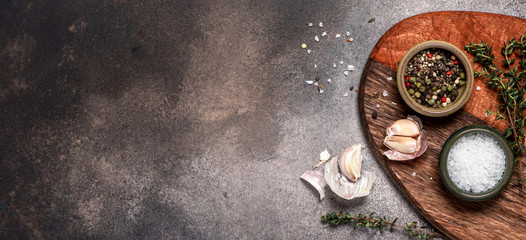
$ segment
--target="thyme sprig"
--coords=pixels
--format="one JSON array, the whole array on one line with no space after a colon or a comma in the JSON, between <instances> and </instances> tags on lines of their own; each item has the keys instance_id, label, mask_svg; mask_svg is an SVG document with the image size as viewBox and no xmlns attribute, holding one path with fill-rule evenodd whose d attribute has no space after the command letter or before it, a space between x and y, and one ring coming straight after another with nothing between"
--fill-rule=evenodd
<instances>
[{"instance_id":1,"label":"thyme sprig","mask_svg":"<svg viewBox=\"0 0 526 240\"><path fill-rule=\"evenodd\" d=\"M333 212L321 217L321 222L329 224L332 226L336 226L344 224L351 224L354 229L378 229L382 234L389 227L389 231L393 231L393 228L403 229L409 235L415 238L422 239L432 239L436 237L444 237L439 233L435 232L434 230L428 231L421 229L424 227L418 227L416 222L410 222L405 224L405 226L400 225L396 224L397 218L392 221L385 217L375 216L375 212L373 212L368 215L360 214L353 216L348 213L342 213L344 212L337 213Z\"/></svg>"},{"instance_id":2,"label":"thyme sprig","mask_svg":"<svg viewBox=\"0 0 526 240\"><path fill-rule=\"evenodd\" d=\"M513 150L515 158L515 162L519 164L519 179L524 179L522 171L522 165L520 158L525 155L526 150L524 141L525 133L526 116L524 115L526 108L526 36L522 35L517 41L516 37L504 43L500 53L504 56L503 64L506 70L499 69L495 63L495 57L492 51L492 47L485 42L477 43L471 43L465 46L465 50L473 55L475 63L480 63L482 68L481 71L475 71L475 76L483 78L487 80L487 85L493 90L497 90L498 100L502 103L498 107L496 112L485 111L490 115L495 114L495 120L504 119L508 125L504 132L505 137L507 138ZM514 52L519 60L518 64L515 64ZM523 181L519 181L524 187Z\"/></svg>"}]
</instances>

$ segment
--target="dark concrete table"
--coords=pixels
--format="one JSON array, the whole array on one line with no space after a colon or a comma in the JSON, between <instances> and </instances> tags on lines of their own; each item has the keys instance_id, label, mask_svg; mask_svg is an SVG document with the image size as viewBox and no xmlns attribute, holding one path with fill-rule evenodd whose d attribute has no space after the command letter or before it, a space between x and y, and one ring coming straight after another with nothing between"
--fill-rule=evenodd
<instances>
[{"instance_id":1,"label":"dark concrete table","mask_svg":"<svg viewBox=\"0 0 526 240\"><path fill-rule=\"evenodd\" d=\"M348 88L358 86L362 69L374 44L389 27L407 17L428 11L449 10L485 11L525 17L526 4L519 1L396 1L377 3L370 1L105 1L19 1L0 2L0 239L11 239L334 239L407 238L403 232L354 231L349 227L330 228L320 223L320 217L327 212L344 210L354 214L376 212L381 215L399 218L398 222L418 221L427 224L395 187L368 150L364 150L363 168L377 172L377 179L370 195L364 198L346 201L329 192L323 201L319 200L317 192L298 177L317 162L321 151L327 148L333 155L339 155L347 146L366 142L358 120L357 93ZM317 74L324 87L323 95L305 81L314 79ZM356 70L344 76L346 65L354 65ZM355 42L343 41L348 30ZM377 21L367 23L373 16Z\"/></svg>"}]
</instances>

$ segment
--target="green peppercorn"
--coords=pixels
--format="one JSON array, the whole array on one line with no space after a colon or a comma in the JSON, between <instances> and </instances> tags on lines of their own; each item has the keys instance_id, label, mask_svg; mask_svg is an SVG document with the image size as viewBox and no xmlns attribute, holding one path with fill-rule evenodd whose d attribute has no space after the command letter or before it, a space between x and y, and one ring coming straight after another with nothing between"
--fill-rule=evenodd
<instances>
[{"instance_id":1,"label":"green peppercorn","mask_svg":"<svg viewBox=\"0 0 526 240\"><path fill-rule=\"evenodd\" d=\"M415 83L416 79L415 77L410 77L410 83Z\"/></svg>"},{"instance_id":2,"label":"green peppercorn","mask_svg":"<svg viewBox=\"0 0 526 240\"><path fill-rule=\"evenodd\" d=\"M409 89L408 92L411 96L412 95L416 92L412 89Z\"/></svg>"},{"instance_id":3,"label":"green peppercorn","mask_svg":"<svg viewBox=\"0 0 526 240\"><path fill-rule=\"evenodd\" d=\"M430 99L429 101L428 99L428 105L433 106L435 104L435 100L434 99Z\"/></svg>"},{"instance_id":4,"label":"green peppercorn","mask_svg":"<svg viewBox=\"0 0 526 240\"><path fill-rule=\"evenodd\" d=\"M448 84L447 86L447 90L451 92L454 88L453 85Z\"/></svg>"},{"instance_id":5,"label":"green peppercorn","mask_svg":"<svg viewBox=\"0 0 526 240\"><path fill-rule=\"evenodd\" d=\"M459 85L462 86L465 84L465 81L461 81L463 80L459 81Z\"/></svg>"},{"instance_id":6,"label":"green peppercorn","mask_svg":"<svg viewBox=\"0 0 526 240\"><path fill-rule=\"evenodd\" d=\"M431 80L430 79L426 77L425 81L426 85L430 85L431 84Z\"/></svg>"},{"instance_id":7,"label":"green peppercorn","mask_svg":"<svg viewBox=\"0 0 526 240\"><path fill-rule=\"evenodd\" d=\"M415 98L420 98L421 97L421 93L419 92L417 92L414 94Z\"/></svg>"},{"instance_id":8,"label":"green peppercorn","mask_svg":"<svg viewBox=\"0 0 526 240\"><path fill-rule=\"evenodd\" d=\"M427 89L423 86L422 85L419 89L420 92L425 92L426 90Z\"/></svg>"},{"instance_id":9,"label":"green peppercorn","mask_svg":"<svg viewBox=\"0 0 526 240\"><path fill-rule=\"evenodd\" d=\"M465 79L465 72L461 72L460 75L460 79Z\"/></svg>"},{"instance_id":10,"label":"green peppercorn","mask_svg":"<svg viewBox=\"0 0 526 240\"><path fill-rule=\"evenodd\" d=\"M441 91L446 91L447 89L447 87L446 86L442 86Z\"/></svg>"},{"instance_id":11,"label":"green peppercorn","mask_svg":"<svg viewBox=\"0 0 526 240\"><path fill-rule=\"evenodd\" d=\"M419 82L418 82L414 85L418 88L422 87L421 86L421 83Z\"/></svg>"},{"instance_id":12,"label":"green peppercorn","mask_svg":"<svg viewBox=\"0 0 526 240\"><path fill-rule=\"evenodd\" d=\"M431 89L432 91L436 91L437 89L436 85L435 87L434 85Z\"/></svg>"}]
</instances>

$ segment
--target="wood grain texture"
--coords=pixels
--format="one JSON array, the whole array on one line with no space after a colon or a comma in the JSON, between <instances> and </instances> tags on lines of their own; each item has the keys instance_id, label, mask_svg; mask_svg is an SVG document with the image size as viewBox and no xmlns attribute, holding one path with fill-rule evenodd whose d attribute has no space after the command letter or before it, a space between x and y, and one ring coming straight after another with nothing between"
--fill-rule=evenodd
<instances>
[{"instance_id":1,"label":"wood grain texture","mask_svg":"<svg viewBox=\"0 0 526 240\"><path fill-rule=\"evenodd\" d=\"M388 149L382 144L385 133L385 128L394 121L415 113L403 103L396 87L396 64L410 47L422 41L436 39L450 42L460 47L471 41L488 41L500 49L501 39L507 39L519 35L518 31L526 28L526 21L522 19L494 14L465 12L437 12L418 15L407 19L395 25L380 39L373 51L363 73L360 85L359 104L362 125L366 136L376 157L399 187L408 198L433 225L449 237L461 239L526 239L526 208L524 204L526 195L517 185L510 185L496 198L480 203L471 203L460 200L447 191L440 178L438 159L440 151L447 138L455 131L465 126L474 125L488 125L503 130L505 125L491 121L483 115L490 103L495 104L496 97L490 89L484 87L480 78L475 85L483 87L482 91L474 91L470 101L462 110L445 118L431 118L418 115L423 121L425 130L428 135L428 150L420 157L414 160L402 162L389 160L381 154ZM479 34L474 30L465 35L461 35L462 29L478 29ZM517 166L512 181L519 175ZM384 89L389 93L387 97L381 96ZM372 118L373 111L377 112L377 119ZM373 95L375 91L380 94L376 99ZM450 33L445 33L446 29L452 29ZM392 77L393 81L387 81L387 77ZM513 28L525 25L517 30Z\"/></svg>"}]
</instances>

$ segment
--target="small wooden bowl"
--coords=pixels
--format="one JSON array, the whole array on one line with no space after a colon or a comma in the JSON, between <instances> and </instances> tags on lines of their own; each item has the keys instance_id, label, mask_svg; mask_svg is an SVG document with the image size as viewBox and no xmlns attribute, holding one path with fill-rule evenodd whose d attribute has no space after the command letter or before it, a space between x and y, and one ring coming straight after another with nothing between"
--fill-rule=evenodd
<instances>
[{"instance_id":1,"label":"small wooden bowl","mask_svg":"<svg viewBox=\"0 0 526 240\"><path fill-rule=\"evenodd\" d=\"M461 109L468 101L473 90L474 82L474 72L471 63L465 53L453 44L443 41L433 40L420 43L410 49L403 57L399 64L397 72L397 86L400 94L406 104L415 111L423 115L431 117L442 117L447 116ZM431 49L434 48L439 48L453 53L464 67L466 76L466 84L458 90L459 94L456 100L445 107L438 108L434 108L417 103L409 94L404 83L404 71L406 68L408 63L415 55L423 50Z\"/></svg>"},{"instance_id":2,"label":"small wooden bowl","mask_svg":"<svg viewBox=\"0 0 526 240\"><path fill-rule=\"evenodd\" d=\"M442 181L449 191L459 198L468 201L478 202L488 200L498 195L507 185L512 177L514 165L514 159L512 151L508 143L502 135L493 129L485 126L468 126L457 131L450 136L442 148L439 159L439 168ZM506 156L506 166L503 175L496 185L485 192L480 193L476 193L465 191L455 185L449 175L447 167L448 156L451 148L457 140L473 133L480 133L485 134L497 140L503 149Z\"/></svg>"}]
</instances>

